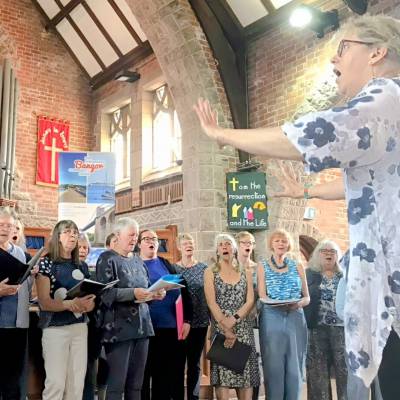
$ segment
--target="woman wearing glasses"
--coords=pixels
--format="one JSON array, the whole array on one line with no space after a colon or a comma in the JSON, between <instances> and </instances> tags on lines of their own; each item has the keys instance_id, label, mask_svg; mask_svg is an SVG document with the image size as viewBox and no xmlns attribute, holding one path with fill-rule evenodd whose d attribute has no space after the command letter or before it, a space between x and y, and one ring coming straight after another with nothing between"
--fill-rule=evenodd
<instances>
[{"instance_id":1,"label":"woman wearing glasses","mask_svg":"<svg viewBox=\"0 0 400 400\"><path fill-rule=\"evenodd\" d=\"M182 284L186 286L180 290L171 290L167 292L163 301L153 302L149 305L151 318L154 329L154 336L150 339L149 350L142 393L142 400L184 400L184 394L185 343L178 339L176 312L176 302L180 294L182 294L184 320L182 338L186 339L190 331L193 313L192 304L187 288L187 283L183 279ZM164 275L177 273L176 269L165 259L158 256L159 242L156 232L149 230L140 231L139 238L140 255L147 268L150 284L154 283Z\"/></svg>"},{"instance_id":2,"label":"woman wearing glasses","mask_svg":"<svg viewBox=\"0 0 400 400\"><path fill-rule=\"evenodd\" d=\"M337 36L341 39L337 52L331 59L339 92L351 101L325 111L307 114L294 122L278 127L261 128L248 131L218 128L216 115L207 101L200 100L195 108L204 132L222 145L227 144L250 153L271 158L296 160L306 163L310 172L317 172L330 168L343 170L345 184L340 180L308 189L289 188L280 195L297 198L314 197L330 200L346 199L350 232L350 270L345 313L346 348L351 373L361 378L368 387L378 372L384 399L396 399L400 398L400 330L400 269L399 265L400 254L398 221L400 217L400 204L399 200L400 176L398 169L400 154L400 21L384 15L366 15L353 19L343 26Z\"/></svg>"},{"instance_id":3,"label":"woman wearing glasses","mask_svg":"<svg viewBox=\"0 0 400 400\"><path fill-rule=\"evenodd\" d=\"M250 232L242 231L236 234L236 239L238 244L237 259L239 264L242 269L250 272L252 276L253 280L253 284L255 304L252 310L249 315L249 318L252 318L254 322L254 333L257 356L258 360L260 357L259 328L258 322L257 311L257 306L256 306L258 297L257 284L257 263L252 260L252 254L255 247L255 238ZM253 388L252 399L257 400L259 395L259 386Z\"/></svg>"},{"instance_id":4,"label":"woman wearing glasses","mask_svg":"<svg viewBox=\"0 0 400 400\"><path fill-rule=\"evenodd\" d=\"M305 312L309 336L307 356L307 391L309 400L328 400L332 398L331 388L332 370L336 379L337 400L346 400L347 371L345 357L345 346L343 322L336 313L336 295L339 282L343 275L339 267L340 249L333 241L324 240L317 245L308 264L308 268L306 273L310 296L310 304L305 308Z\"/></svg>"},{"instance_id":5,"label":"woman wearing glasses","mask_svg":"<svg viewBox=\"0 0 400 400\"><path fill-rule=\"evenodd\" d=\"M49 244L48 255L40 261L37 279L37 290L40 309L39 326L43 329L42 342L46 375L45 388L41 397L45 400L73 400L82 398L87 362L87 318L86 313L93 310L95 296L91 295L66 301L66 292L86 277L80 267L78 243L79 229L72 220L62 220L57 223L52 232Z\"/></svg>"}]
</instances>

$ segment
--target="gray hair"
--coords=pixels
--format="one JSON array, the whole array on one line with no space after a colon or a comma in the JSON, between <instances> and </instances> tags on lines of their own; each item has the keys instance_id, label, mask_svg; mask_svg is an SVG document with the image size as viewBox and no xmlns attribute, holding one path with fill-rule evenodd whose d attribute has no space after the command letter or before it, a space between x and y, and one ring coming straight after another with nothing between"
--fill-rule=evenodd
<instances>
[{"instance_id":1,"label":"gray hair","mask_svg":"<svg viewBox=\"0 0 400 400\"><path fill-rule=\"evenodd\" d=\"M229 241L231 244L233 249L234 257L233 261L232 263L235 270L240 271L240 266L237 260L237 244L233 236L227 233L220 233L222 234L218 234L215 238L214 245L215 252L217 253L218 249L218 245L222 242ZM210 267L213 273L214 272L219 272L221 267L220 267L218 254L216 260L212 259L213 263Z\"/></svg>"},{"instance_id":2,"label":"gray hair","mask_svg":"<svg viewBox=\"0 0 400 400\"><path fill-rule=\"evenodd\" d=\"M117 221L114 225L112 232L116 234L129 227L133 227L138 234L139 230L139 225L135 219L129 217L125 217L117 220Z\"/></svg>"},{"instance_id":3,"label":"gray hair","mask_svg":"<svg viewBox=\"0 0 400 400\"><path fill-rule=\"evenodd\" d=\"M88 249L90 250L91 247L90 242L88 236L85 232L81 231L80 230L78 238L78 242L81 241L86 241L88 244Z\"/></svg>"},{"instance_id":4,"label":"gray hair","mask_svg":"<svg viewBox=\"0 0 400 400\"><path fill-rule=\"evenodd\" d=\"M341 32L350 32L356 34L360 40L383 47L388 49L388 60L400 64L400 21L392 17L384 15L367 15L369 14L349 19L341 28Z\"/></svg>"},{"instance_id":5,"label":"gray hair","mask_svg":"<svg viewBox=\"0 0 400 400\"><path fill-rule=\"evenodd\" d=\"M308 268L316 272L322 272L322 268L320 260L320 256L319 254L321 250L326 249L331 249L336 250L337 258L335 268L337 272L341 271L341 266L340 268L339 261L342 256L341 251L338 245L334 241L325 239L319 242L317 246L316 246L308 263Z\"/></svg>"},{"instance_id":6,"label":"gray hair","mask_svg":"<svg viewBox=\"0 0 400 400\"><path fill-rule=\"evenodd\" d=\"M16 212L8 207L0 207L0 218L12 218L14 222L14 224L17 218Z\"/></svg>"},{"instance_id":7,"label":"gray hair","mask_svg":"<svg viewBox=\"0 0 400 400\"><path fill-rule=\"evenodd\" d=\"M234 253L237 253L237 244L233 236L227 233L223 233L219 234L215 237L214 246L216 252L218 248L218 245L222 242L227 241L231 242Z\"/></svg>"}]
</instances>

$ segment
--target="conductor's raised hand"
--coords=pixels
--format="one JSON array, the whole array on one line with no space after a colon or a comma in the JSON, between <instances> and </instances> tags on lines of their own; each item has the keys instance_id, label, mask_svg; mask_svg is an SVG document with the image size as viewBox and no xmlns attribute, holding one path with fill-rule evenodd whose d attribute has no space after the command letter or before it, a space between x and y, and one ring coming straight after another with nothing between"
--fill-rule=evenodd
<instances>
[{"instance_id":1,"label":"conductor's raised hand","mask_svg":"<svg viewBox=\"0 0 400 400\"><path fill-rule=\"evenodd\" d=\"M218 120L216 111L211 109L209 101L201 98L199 98L197 103L193 107L199 119L202 128L206 135L210 138L216 140L221 147L225 144L223 140L223 132L222 128L218 126Z\"/></svg>"},{"instance_id":2,"label":"conductor's raised hand","mask_svg":"<svg viewBox=\"0 0 400 400\"><path fill-rule=\"evenodd\" d=\"M292 166L291 165L287 165L281 161L278 161L278 166L279 164L281 176L276 176L279 180L279 185L281 186L281 190L273 193L271 197L280 197L299 198L303 198L304 194L304 185L300 182L298 180Z\"/></svg>"},{"instance_id":3,"label":"conductor's raised hand","mask_svg":"<svg viewBox=\"0 0 400 400\"><path fill-rule=\"evenodd\" d=\"M9 279L7 278L0 282L0 297L14 295L17 293L20 286L18 285L8 285L7 283Z\"/></svg>"}]
</instances>

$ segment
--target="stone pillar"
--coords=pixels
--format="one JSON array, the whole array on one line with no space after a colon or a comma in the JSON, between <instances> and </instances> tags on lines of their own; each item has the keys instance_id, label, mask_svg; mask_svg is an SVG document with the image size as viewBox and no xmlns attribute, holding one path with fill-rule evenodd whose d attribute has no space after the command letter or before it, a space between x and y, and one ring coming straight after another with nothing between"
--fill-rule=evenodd
<instances>
[{"instance_id":1,"label":"stone pillar","mask_svg":"<svg viewBox=\"0 0 400 400\"><path fill-rule=\"evenodd\" d=\"M138 20L154 51L172 94L182 129L182 139L184 194L183 206L184 220L184 231L194 234L198 248L198 258L205 260L213 253L213 242L216 233L226 230L225 171L234 170L237 159L233 148L219 149L217 144L207 138L202 132L192 107L199 97L207 98L218 111L220 123L225 126L231 126L231 118L225 92L211 51L205 36L188 2L183 0L127 0L127 3Z\"/></svg>"}]
</instances>

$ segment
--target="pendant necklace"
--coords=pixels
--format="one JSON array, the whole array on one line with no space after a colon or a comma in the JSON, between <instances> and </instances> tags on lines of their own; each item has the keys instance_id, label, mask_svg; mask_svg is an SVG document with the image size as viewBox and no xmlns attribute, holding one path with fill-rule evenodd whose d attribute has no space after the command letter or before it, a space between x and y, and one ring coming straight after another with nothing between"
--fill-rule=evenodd
<instances>
[{"instance_id":1,"label":"pendant necklace","mask_svg":"<svg viewBox=\"0 0 400 400\"><path fill-rule=\"evenodd\" d=\"M271 257L271 261L273 265L276 269L281 270L287 267L287 258L285 257L283 261L283 264L282 265L278 265L275 260L273 254Z\"/></svg>"}]
</instances>

